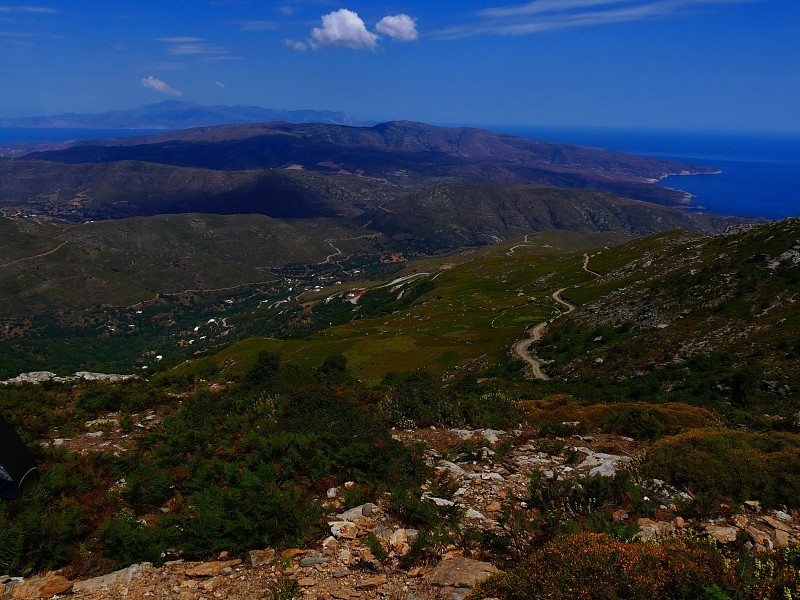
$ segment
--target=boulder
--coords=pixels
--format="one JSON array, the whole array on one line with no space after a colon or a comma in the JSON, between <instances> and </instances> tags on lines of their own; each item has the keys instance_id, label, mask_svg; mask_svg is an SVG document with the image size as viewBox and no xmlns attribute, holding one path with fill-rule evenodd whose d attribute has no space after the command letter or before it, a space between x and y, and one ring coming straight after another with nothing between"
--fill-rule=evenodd
<instances>
[{"instance_id":1,"label":"boulder","mask_svg":"<svg viewBox=\"0 0 800 600\"><path fill-rule=\"evenodd\" d=\"M274 559L275 555L275 550L250 550L245 557L245 564L251 567L258 567Z\"/></svg>"},{"instance_id":2,"label":"boulder","mask_svg":"<svg viewBox=\"0 0 800 600\"><path fill-rule=\"evenodd\" d=\"M337 539L355 539L358 531L358 526L352 521L343 520L329 523L331 534Z\"/></svg>"},{"instance_id":3,"label":"boulder","mask_svg":"<svg viewBox=\"0 0 800 600\"><path fill-rule=\"evenodd\" d=\"M373 513L377 507L371 503L367 503L348 510L340 514L336 514L337 518L343 521L348 521L356 523L366 517L372 516Z\"/></svg>"},{"instance_id":4,"label":"boulder","mask_svg":"<svg viewBox=\"0 0 800 600\"><path fill-rule=\"evenodd\" d=\"M739 531L736 527L716 525L712 524L706 524L704 527L705 531L720 544L727 544L735 542Z\"/></svg>"},{"instance_id":5,"label":"boulder","mask_svg":"<svg viewBox=\"0 0 800 600\"><path fill-rule=\"evenodd\" d=\"M128 567L105 575L82 581L75 582L72 588L74 592L96 591L114 585L123 584L129 582L135 577L141 573L145 567L152 567L152 563L141 563L132 565Z\"/></svg>"},{"instance_id":6,"label":"boulder","mask_svg":"<svg viewBox=\"0 0 800 600\"><path fill-rule=\"evenodd\" d=\"M222 574L226 568L235 566L241 563L241 559L235 559L227 561L217 561L202 563L196 565L188 568L183 571L184 574L190 577L213 577Z\"/></svg>"},{"instance_id":7,"label":"boulder","mask_svg":"<svg viewBox=\"0 0 800 600\"><path fill-rule=\"evenodd\" d=\"M50 575L50 576L31 578L15 586L11 590L11 598L18 600L34 600L50 598L56 595L64 593L70 590L73 586L73 582L60 575Z\"/></svg>"},{"instance_id":8,"label":"boulder","mask_svg":"<svg viewBox=\"0 0 800 600\"><path fill-rule=\"evenodd\" d=\"M501 572L491 563L461 557L443 560L436 567L422 577L437 590L437 598L444 600L450 600L454 598L463 598L469 590L481 581L493 574Z\"/></svg>"}]
</instances>

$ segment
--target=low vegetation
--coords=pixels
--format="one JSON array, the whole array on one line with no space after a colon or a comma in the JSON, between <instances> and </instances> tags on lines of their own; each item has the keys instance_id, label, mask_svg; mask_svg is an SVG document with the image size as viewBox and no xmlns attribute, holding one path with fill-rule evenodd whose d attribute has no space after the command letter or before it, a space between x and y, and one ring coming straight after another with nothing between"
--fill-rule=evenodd
<instances>
[{"instance_id":1,"label":"low vegetation","mask_svg":"<svg viewBox=\"0 0 800 600\"><path fill-rule=\"evenodd\" d=\"M708 542L682 538L665 539L657 542L625 542L606 534L583 533L560 537L531 553L524 563L477 586L467 597L471 600L494 597L504 600L523 600L543 597L561 600L589 600L625 598L662 600L695 599L719 600L736 598L749 599L772 599L795 598L800 591L800 554L796 548L781 550L754 563L743 561L734 567Z\"/></svg>"}]
</instances>

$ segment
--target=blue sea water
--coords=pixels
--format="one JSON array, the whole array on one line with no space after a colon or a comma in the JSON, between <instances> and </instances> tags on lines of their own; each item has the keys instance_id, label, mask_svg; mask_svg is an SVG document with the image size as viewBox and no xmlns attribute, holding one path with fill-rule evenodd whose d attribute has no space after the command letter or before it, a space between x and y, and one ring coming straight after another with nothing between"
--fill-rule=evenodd
<instances>
[{"instance_id":1,"label":"blue sea water","mask_svg":"<svg viewBox=\"0 0 800 600\"><path fill-rule=\"evenodd\" d=\"M103 139L119 137L136 136L162 133L166 130L132 129L71 129L49 128L0 128L0 146L16 143L57 142L65 142L71 140L84 138Z\"/></svg>"},{"instance_id":2,"label":"blue sea water","mask_svg":"<svg viewBox=\"0 0 800 600\"><path fill-rule=\"evenodd\" d=\"M716 168L723 172L718 175L702 175L669 177L659 182L663 185L689 192L695 196L694 203L719 214L754 216L776 219L800 215L800 133L786 134L780 133L686 132L669 131L621 130L599 128L533 127L504 127L492 126L487 128L539 140L574 144L669 159Z\"/></svg>"}]
</instances>

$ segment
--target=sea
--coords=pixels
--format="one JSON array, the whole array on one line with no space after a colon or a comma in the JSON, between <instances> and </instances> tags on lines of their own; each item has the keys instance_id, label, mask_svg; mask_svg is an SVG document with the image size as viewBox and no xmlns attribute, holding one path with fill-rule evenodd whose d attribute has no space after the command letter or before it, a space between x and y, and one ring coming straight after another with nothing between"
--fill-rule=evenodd
<instances>
[{"instance_id":1,"label":"sea","mask_svg":"<svg viewBox=\"0 0 800 600\"><path fill-rule=\"evenodd\" d=\"M694 205L719 214L762 217L772 219L800 216L800 133L770 133L589 128L496 126L486 128L537 140L580 145L661 158L716 168L721 174L666 177L659 184L692 193Z\"/></svg>"},{"instance_id":2,"label":"sea","mask_svg":"<svg viewBox=\"0 0 800 600\"><path fill-rule=\"evenodd\" d=\"M694 196L695 206L720 214L763 217L777 219L800 215L800 133L771 133L621 129L590 127L546 127L488 125L486 129L544 141L574 144L669 159L716 168L722 174L710 175L676 176L665 178L659 184L689 192ZM61 142L79 138L106 138L163 133L165 130L113 130L0 128L0 147L12 143L47 141Z\"/></svg>"}]
</instances>

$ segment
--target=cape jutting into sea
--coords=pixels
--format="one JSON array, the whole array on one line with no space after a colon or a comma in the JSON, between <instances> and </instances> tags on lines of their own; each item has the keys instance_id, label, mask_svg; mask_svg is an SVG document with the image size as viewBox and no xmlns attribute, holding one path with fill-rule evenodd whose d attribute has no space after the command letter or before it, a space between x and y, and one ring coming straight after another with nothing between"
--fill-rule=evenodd
<instances>
[{"instance_id":1,"label":"cape jutting into sea","mask_svg":"<svg viewBox=\"0 0 800 600\"><path fill-rule=\"evenodd\" d=\"M532 127L492 126L491 129L538 140L574 144L669 159L717 168L722 174L667 177L661 181L662 185L686 191L694 195L694 204L720 214L755 216L777 219L800 215L800 133L740 133L726 132L626 130L600 128Z\"/></svg>"}]
</instances>

